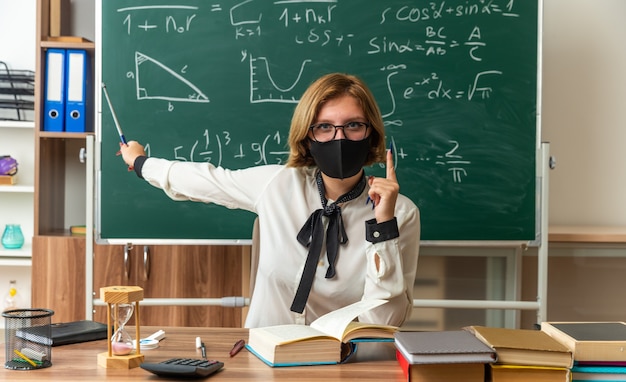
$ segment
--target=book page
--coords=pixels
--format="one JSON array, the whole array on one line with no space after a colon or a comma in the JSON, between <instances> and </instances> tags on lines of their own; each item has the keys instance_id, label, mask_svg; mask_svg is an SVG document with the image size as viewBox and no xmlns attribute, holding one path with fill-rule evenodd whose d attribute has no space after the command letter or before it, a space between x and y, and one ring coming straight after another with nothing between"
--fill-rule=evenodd
<instances>
[{"instance_id":1,"label":"book page","mask_svg":"<svg viewBox=\"0 0 626 382\"><path fill-rule=\"evenodd\" d=\"M398 329L398 327L389 325L369 324L355 321L351 321L347 326L343 334L343 342L347 342L354 339L373 338L387 338L394 339L394 334Z\"/></svg>"},{"instance_id":2,"label":"book page","mask_svg":"<svg viewBox=\"0 0 626 382\"><path fill-rule=\"evenodd\" d=\"M328 313L320 317L316 320L312 322L310 326L339 340L342 341L345 330L351 321L352 321L360 314L386 303L386 300L363 300L345 307Z\"/></svg>"},{"instance_id":3,"label":"book page","mask_svg":"<svg viewBox=\"0 0 626 382\"><path fill-rule=\"evenodd\" d=\"M251 329L250 332L256 332L260 335L271 338L271 342L277 344L285 344L308 339L323 337L330 338L330 336L311 327L306 325L292 324L271 326L268 327Z\"/></svg>"}]
</instances>

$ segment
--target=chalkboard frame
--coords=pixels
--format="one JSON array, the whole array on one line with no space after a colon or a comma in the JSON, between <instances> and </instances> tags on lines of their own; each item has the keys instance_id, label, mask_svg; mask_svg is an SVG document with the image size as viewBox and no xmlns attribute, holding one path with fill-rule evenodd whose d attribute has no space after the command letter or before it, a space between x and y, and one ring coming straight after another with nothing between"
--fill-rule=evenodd
<instances>
[{"instance_id":1,"label":"chalkboard frame","mask_svg":"<svg viewBox=\"0 0 626 382\"><path fill-rule=\"evenodd\" d=\"M110 154L109 150L103 147L103 141L110 140L111 132L111 123L107 108L101 93L96 91L96 102L98 110L96 125L97 144L96 149L96 201L95 205L96 227L95 237L97 243L104 244L132 243L159 244L250 244L250 235L243 235L239 237L217 238L187 237L147 237L132 234L122 237L102 235L104 225L102 219L102 212L105 207L100 204L102 200L102 156ZM537 8L536 53L536 96L535 101L536 115L534 151L532 160L534 173L534 187L532 212L534 224L532 235L527 232L524 237L515 237L511 239L501 239L497 237L489 238L482 238L438 239L431 240L428 236L423 237L425 243L438 243L455 242L474 243L497 242L517 243L536 242L540 230L538 222L540 218L540 212L539 207L542 196L537 190L538 175L536 162L539 150L540 124L540 100L539 91L541 83L540 75L541 59L540 50L541 30L540 13L541 1L537 0L536 4ZM99 0L97 7L97 20L96 27L97 41L96 48L98 57L102 57L102 5ZM96 84L102 83L103 78L102 61L96 61ZM244 213L249 224L249 231L251 235L253 214ZM124 125L125 132L129 135L129 139L136 139L128 131ZM163 194L163 201L168 201L167 197ZM179 203L189 203L194 204L193 202L175 202ZM234 213L229 210L227 214ZM162 191L154 190L161 193Z\"/></svg>"}]
</instances>

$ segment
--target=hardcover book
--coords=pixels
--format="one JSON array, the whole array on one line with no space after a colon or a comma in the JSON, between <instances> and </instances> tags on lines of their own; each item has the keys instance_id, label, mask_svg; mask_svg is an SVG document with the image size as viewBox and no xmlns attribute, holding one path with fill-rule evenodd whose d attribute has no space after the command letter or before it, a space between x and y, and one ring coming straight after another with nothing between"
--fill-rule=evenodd
<instances>
[{"instance_id":1,"label":"hardcover book","mask_svg":"<svg viewBox=\"0 0 626 382\"><path fill-rule=\"evenodd\" d=\"M513 365L544 366L566 368L570 368L573 364L572 352L564 345L546 333L539 330L500 328L477 326L472 326L464 328L497 352L497 363Z\"/></svg>"},{"instance_id":2,"label":"hardcover book","mask_svg":"<svg viewBox=\"0 0 626 382\"><path fill-rule=\"evenodd\" d=\"M626 367L620 366L584 366L574 365L571 370L572 374L572 382L593 381L626 381Z\"/></svg>"},{"instance_id":3,"label":"hardcover book","mask_svg":"<svg viewBox=\"0 0 626 382\"><path fill-rule=\"evenodd\" d=\"M103 339L107 339L107 325L102 323L86 320L82 320L64 323L56 323L49 326L39 326L27 327L16 330L15 336L23 339L45 345L53 346L57 346Z\"/></svg>"},{"instance_id":4,"label":"hardcover book","mask_svg":"<svg viewBox=\"0 0 626 382\"><path fill-rule=\"evenodd\" d=\"M393 341L393 334L398 328L394 326L370 324L353 321L358 315L383 304L388 301L382 300L364 300L326 314L320 317L309 325L288 324L257 328L250 328L249 333L249 339L246 348L264 362L272 367L326 364L335 364L340 362L353 352L354 347L348 343L363 341Z\"/></svg>"},{"instance_id":5,"label":"hardcover book","mask_svg":"<svg viewBox=\"0 0 626 382\"><path fill-rule=\"evenodd\" d=\"M492 364L488 371L488 381L493 382L570 382L570 369L558 367L538 366L516 365Z\"/></svg>"},{"instance_id":6,"label":"hardcover book","mask_svg":"<svg viewBox=\"0 0 626 382\"><path fill-rule=\"evenodd\" d=\"M415 332L395 332L395 344L397 348L407 360L411 364L460 363L491 363L497 361L496 352L469 332L464 330L451 331Z\"/></svg>"},{"instance_id":7,"label":"hardcover book","mask_svg":"<svg viewBox=\"0 0 626 382\"><path fill-rule=\"evenodd\" d=\"M573 355L574 361L596 361L611 362L615 361L622 362L626 360L626 323L622 322L543 322L540 329L545 332L569 348Z\"/></svg>"},{"instance_id":8,"label":"hardcover book","mask_svg":"<svg viewBox=\"0 0 626 382\"><path fill-rule=\"evenodd\" d=\"M72 235L85 235L86 233L86 226L84 225L72 225L69 230Z\"/></svg>"},{"instance_id":9,"label":"hardcover book","mask_svg":"<svg viewBox=\"0 0 626 382\"><path fill-rule=\"evenodd\" d=\"M486 364L482 363L444 363L422 364L411 364L404 356L400 350L396 350L396 356L406 380L412 382L432 382L447 381L480 382L485 382L485 370Z\"/></svg>"},{"instance_id":10,"label":"hardcover book","mask_svg":"<svg viewBox=\"0 0 626 382\"><path fill-rule=\"evenodd\" d=\"M17 175L0 175L0 185L13 185L17 183Z\"/></svg>"}]
</instances>

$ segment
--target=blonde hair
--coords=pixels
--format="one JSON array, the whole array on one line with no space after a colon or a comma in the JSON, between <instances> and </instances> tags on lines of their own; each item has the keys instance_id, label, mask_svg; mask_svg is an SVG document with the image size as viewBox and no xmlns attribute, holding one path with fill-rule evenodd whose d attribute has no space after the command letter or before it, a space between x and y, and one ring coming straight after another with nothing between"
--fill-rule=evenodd
<instances>
[{"instance_id":1,"label":"blonde hair","mask_svg":"<svg viewBox=\"0 0 626 382\"><path fill-rule=\"evenodd\" d=\"M306 167L315 165L315 161L309 151L309 141L308 134L309 128L316 120L319 112L326 101L348 94L357 99L363 110L365 117L370 124L372 129L370 134L371 146L365 165L381 162L385 160L386 147L385 140L384 125L379 108L371 92L365 83L356 76L339 73L331 73L321 77L311 84L302 96L293 113L288 140L290 151L287 166L292 167Z\"/></svg>"}]
</instances>

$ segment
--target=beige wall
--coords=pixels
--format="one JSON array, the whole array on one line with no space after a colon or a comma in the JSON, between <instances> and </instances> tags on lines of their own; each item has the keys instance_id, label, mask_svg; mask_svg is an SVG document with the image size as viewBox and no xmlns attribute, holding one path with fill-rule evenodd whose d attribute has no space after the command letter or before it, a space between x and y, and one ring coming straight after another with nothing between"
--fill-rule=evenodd
<instances>
[{"instance_id":1,"label":"beige wall","mask_svg":"<svg viewBox=\"0 0 626 382\"><path fill-rule=\"evenodd\" d=\"M597 225L626 226L626 21L626 0L544 0L543 46L542 139L550 142L552 155L556 157L558 167L550 173L549 225Z\"/></svg>"},{"instance_id":2,"label":"beige wall","mask_svg":"<svg viewBox=\"0 0 626 382\"><path fill-rule=\"evenodd\" d=\"M10 0L0 0L0 60L6 63L11 70L34 70L35 66L36 6L36 0L22 0L18 1Z\"/></svg>"},{"instance_id":3,"label":"beige wall","mask_svg":"<svg viewBox=\"0 0 626 382\"><path fill-rule=\"evenodd\" d=\"M626 316L626 302L623 297L623 293L626 289L626 250L622 248L551 248L548 269L547 321L623 321ZM537 277L537 256L523 256L523 277L522 300L532 301L536 295ZM524 328L531 328L536 319L535 312L531 311L523 311L520 325Z\"/></svg>"}]
</instances>

